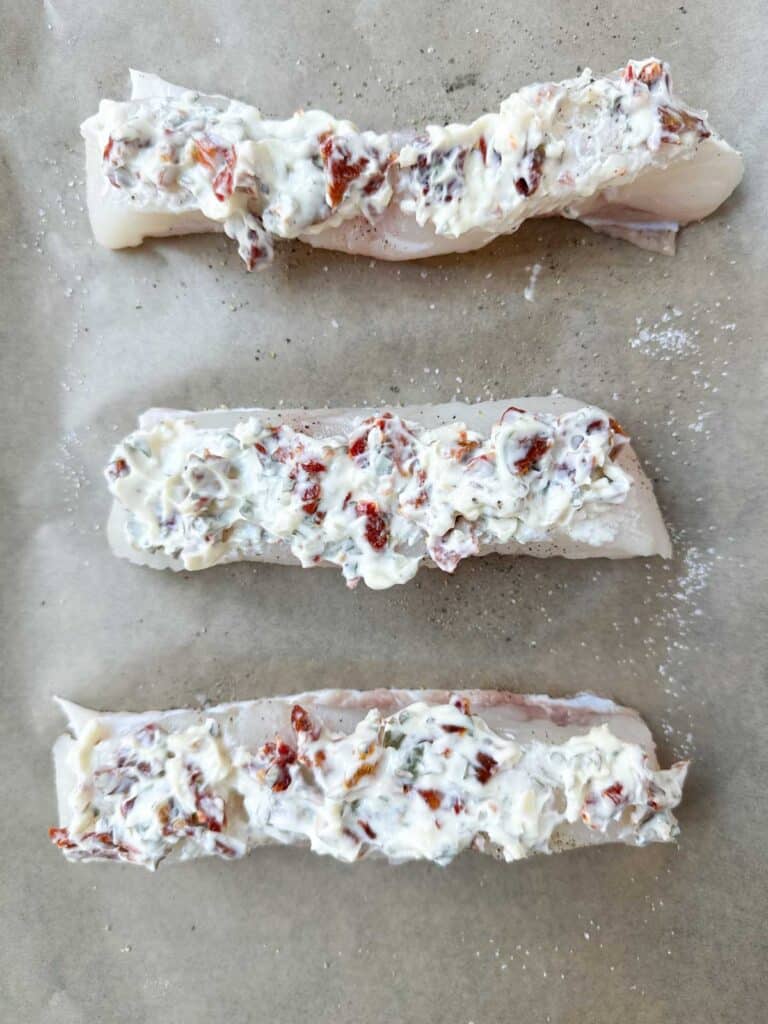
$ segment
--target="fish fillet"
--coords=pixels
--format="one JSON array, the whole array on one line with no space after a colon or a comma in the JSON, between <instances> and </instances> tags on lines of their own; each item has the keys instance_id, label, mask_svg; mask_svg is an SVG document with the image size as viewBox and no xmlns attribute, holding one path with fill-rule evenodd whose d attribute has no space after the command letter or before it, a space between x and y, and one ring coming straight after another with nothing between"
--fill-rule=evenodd
<instances>
[{"instance_id":1,"label":"fish fillet","mask_svg":"<svg viewBox=\"0 0 768 1024\"><path fill-rule=\"evenodd\" d=\"M70 730L54 746L59 825L49 833L70 860L123 860L153 869L162 861L213 855L234 859L263 844L301 845L348 862L373 854L395 863L421 859L445 864L469 847L508 861L594 843L619 842L631 845L671 841L679 832L673 813L681 798L687 762L660 771L649 731L636 712L588 694L561 700L496 691L380 690L330 690L227 704L205 709L138 713L100 713L60 700Z\"/></svg>"},{"instance_id":2,"label":"fish fillet","mask_svg":"<svg viewBox=\"0 0 768 1024\"><path fill-rule=\"evenodd\" d=\"M117 446L105 474L114 499L107 535L116 554L156 568L201 569L218 563L245 560L339 566L351 587L361 579L376 590L409 580L423 563L451 572L466 556L490 554L617 558L671 554L670 541L649 482L620 426L600 409L558 395L468 405L460 403L395 409L283 410L245 409L188 412L154 408L140 418L138 429Z\"/></svg>"},{"instance_id":3,"label":"fish fillet","mask_svg":"<svg viewBox=\"0 0 768 1024\"><path fill-rule=\"evenodd\" d=\"M506 98L498 113L487 113L471 123L383 133L358 130L354 124L318 110L302 111L283 121L264 118L256 108L219 96L208 96L170 84L154 75L131 71L132 98L124 102L102 100L98 112L81 125L87 152L88 207L95 239L111 249L139 245L146 237L223 230L234 239L249 270L272 260L274 239L298 238L311 245L390 260L408 260L477 249L498 236L514 232L530 217L561 215L654 251L672 252L679 227L710 215L732 192L742 177L742 157L710 128L705 113L693 110L674 95L667 66L653 58L629 63L622 71L600 78L587 69L577 79L528 86Z\"/></svg>"}]
</instances>

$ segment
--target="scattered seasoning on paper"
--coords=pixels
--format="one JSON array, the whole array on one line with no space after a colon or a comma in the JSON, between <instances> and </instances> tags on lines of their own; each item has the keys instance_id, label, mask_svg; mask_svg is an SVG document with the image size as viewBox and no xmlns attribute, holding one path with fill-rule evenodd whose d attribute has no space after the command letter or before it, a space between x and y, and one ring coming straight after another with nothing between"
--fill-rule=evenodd
<instances>
[{"instance_id":1,"label":"scattered seasoning on paper","mask_svg":"<svg viewBox=\"0 0 768 1024\"><path fill-rule=\"evenodd\" d=\"M667 741L672 743L675 757L690 757L694 751L693 719L689 690L677 674L685 672L690 644L690 634L695 620L704 615L698 599L709 585L718 556L714 548L703 549L691 544L682 553L682 572L671 580L659 597L660 612L655 616L655 623L663 632L664 654L658 664L658 672L664 692L669 701L665 717L661 723L661 729ZM686 714L689 725L688 729L676 727L671 722L681 714Z\"/></svg>"},{"instance_id":2,"label":"scattered seasoning on paper","mask_svg":"<svg viewBox=\"0 0 768 1024\"><path fill-rule=\"evenodd\" d=\"M661 318L650 326L642 326L644 318L638 317L636 322L639 329L637 335L629 340L631 347L649 355L654 355L664 360L669 360L677 356L699 353L699 346L695 339L701 332L697 329L690 331L676 323L683 315L681 310L674 308L664 312Z\"/></svg>"}]
</instances>

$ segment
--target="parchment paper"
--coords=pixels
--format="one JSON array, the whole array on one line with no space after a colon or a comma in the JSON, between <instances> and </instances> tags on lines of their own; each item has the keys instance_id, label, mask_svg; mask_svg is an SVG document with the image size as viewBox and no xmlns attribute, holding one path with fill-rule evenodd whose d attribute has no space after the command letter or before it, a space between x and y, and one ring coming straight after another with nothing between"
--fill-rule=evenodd
<instances>
[{"instance_id":1,"label":"parchment paper","mask_svg":"<svg viewBox=\"0 0 768 1024\"><path fill-rule=\"evenodd\" d=\"M162 4L51 0L41 5L3 4L2 404L4 417L2 842L1 1019L14 1022L456 1022L760 1021L765 1016L765 458L766 318L764 8L759 2L662 4L403 2ZM45 837L56 815L49 747L62 726L50 698L55 693L98 707L144 709L336 685L495 686L563 694L588 689L640 707L661 740L662 757L693 756L679 848L596 849L506 866L469 854L447 869L366 863L350 868L294 850L269 849L235 865L210 861L149 874L130 867L68 865ZM200 88L237 95L278 116L312 102L375 128L473 117L528 80L571 75L586 63L602 72L651 53L671 60L681 95L710 111L714 124L746 153L747 178L732 202L707 222L684 231L676 258L655 257L565 222L535 224L475 255L396 267L281 244L272 270L248 276L225 238L203 237L112 254L93 245L84 209L83 152L77 127L103 96L124 97L130 64ZM108 498L100 473L113 445L148 405L333 405L545 393L553 388L606 406L625 424L652 475L677 544L674 562L578 563L489 560L465 565L451 578L435 571L389 593L349 592L335 572L235 565L191 576L154 573L113 559L103 539ZM532 302L523 296L538 264Z\"/></svg>"}]
</instances>

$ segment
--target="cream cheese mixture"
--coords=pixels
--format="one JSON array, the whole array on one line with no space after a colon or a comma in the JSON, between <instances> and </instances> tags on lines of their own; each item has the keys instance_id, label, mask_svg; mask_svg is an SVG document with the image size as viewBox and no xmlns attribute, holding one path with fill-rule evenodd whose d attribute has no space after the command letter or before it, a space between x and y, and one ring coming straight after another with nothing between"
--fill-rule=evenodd
<instances>
[{"instance_id":1,"label":"cream cheese mixture","mask_svg":"<svg viewBox=\"0 0 768 1024\"><path fill-rule=\"evenodd\" d=\"M324 562L339 566L351 587L361 580L379 590L411 579L425 559L451 573L462 559L498 545L546 540L555 531L597 548L613 539L617 529L612 510L627 499L633 480L613 459L627 440L617 423L600 410L588 406L558 416L510 407L485 436L457 422L427 430L388 412L358 422L349 434L322 438L250 417L228 429L199 427L186 418L168 418L130 434L116 449L106 472L110 490L125 514L124 532L133 550L164 554L187 569L201 569L220 562L260 557L268 545L281 544L306 568Z\"/></svg>"}]
</instances>

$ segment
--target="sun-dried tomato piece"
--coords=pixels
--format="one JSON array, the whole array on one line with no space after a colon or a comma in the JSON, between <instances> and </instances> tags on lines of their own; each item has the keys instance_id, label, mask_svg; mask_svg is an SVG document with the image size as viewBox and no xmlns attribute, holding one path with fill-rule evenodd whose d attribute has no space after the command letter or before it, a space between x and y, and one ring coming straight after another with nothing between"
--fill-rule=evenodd
<instances>
[{"instance_id":1,"label":"sun-dried tomato piece","mask_svg":"<svg viewBox=\"0 0 768 1024\"><path fill-rule=\"evenodd\" d=\"M319 734L319 729L313 722L308 712L300 704L294 704L291 710L291 725L296 733L308 735L312 740L316 739ZM324 753L321 760L325 759Z\"/></svg>"},{"instance_id":2,"label":"sun-dried tomato piece","mask_svg":"<svg viewBox=\"0 0 768 1024\"><path fill-rule=\"evenodd\" d=\"M611 800L617 807L626 801L626 799L623 795L623 787L621 783L617 782L603 790L603 796Z\"/></svg>"},{"instance_id":3,"label":"sun-dried tomato piece","mask_svg":"<svg viewBox=\"0 0 768 1024\"><path fill-rule=\"evenodd\" d=\"M301 464L301 468L307 473L314 474L325 472L327 468L325 464L319 461L313 460Z\"/></svg>"},{"instance_id":4,"label":"sun-dried tomato piece","mask_svg":"<svg viewBox=\"0 0 768 1024\"><path fill-rule=\"evenodd\" d=\"M321 488L319 483L313 483L306 487L301 493L302 510L309 515L314 515L318 510L321 493Z\"/></svg>"},{"instance_id":5,"label":"sun-dried tomato piece","mask_svg":"<svg viewBox=\"0 0 768 1024\"><path fill-rule=\"evenodd\" d=\"M121 458L118 458L108 466L107 472L111 479L117 479L126 476L130 473L130 467L125 459Z\"/></svg>"},{"instance_id":6,"label":"sun-dried tomato piece","mask_svg":"<svg viewBox=\"0 0 768 1024\"><path fill-rule=\"evenodd\" d=\"M638 79L649 87L655 84L663 75L663 67L658 61L651 61L642 66L638 74Z\"/></svg>"},{"instance_id":7,"label":"sun-dried tomato piece","mask_svg":"<svg viewBox=\"0 0 768 1024\"><path fill-rule=\"evenodd\" d=\"M434 789L418 789L417 792L427 804L431 810L436 811L441 806L443 795L442 793Z\"/></svg>"},{"instance_id":8,"label":"sun-dried tomato piece","mask_svg":"<svg viewBox=\"0 0 768 1024\"><path fill-rule=\"evenodd\" d=\"M106 144L103 151L103 160L106 161L108 160L112 151L114 144L114 138L110 135Z\"/></svg>"},{"instance_id":9,"label":"sun-dried tomato piece","mask_svg":"<svg viewBox=\"0 0 768 1024\"><path fill-rule=\"evenodd\" d=\"M269 251L255 240L251 245L247 258L245 260L247 270L252 271L258 264L271 258Z\"/></svg>"},{"instance_id":10,"label":"sun-dried tomato piece","mask_svg":"<svg viewBox=\"0 0 768 1024\"><path fill-rule=\"evenodd\" d=\"M103 832L94 832L83 833L80 844L80 848L86 845L89 847L87 851L88 855L110 859L120 859L135 860L137 856L137 851L123 843L116 842L111 833Z\"/></svg>"},{"instance_id":11,"label":"sun-dried tomato piece","mask_svg":"<svg viewBox=\"0 0 768 1024\"><path fill-rule=\"evenodd\" d=\"M542 175L541 170L545 155L545 149L544 145L538 145L530 156L529 165L526 174L515 181L515 186L518 193L526 197L532 195L537 189L540 183Z\"/></svg>"},{"instance_id":12,"label":"sun-dried tomato piece","mask_svg":"<svg viewBox=\"0 0 768 1024\"><path fill-rule=\"evenodd\" d=\"M367 433L355 439L349 447L348 452L351 457L356 457L364 453L367 448L368 438Z\"/></svg>"},{"instance_id":13,"label":"sun-dried tomato piece","mask_svg":"<svg viewBox=\"0 0 768 1024\"><path fill-rule=\"evenodd\" d=\"M487 162L487 144L485 139L482 135L479 140L477 145L482 157L484 165Z\"/></svg>"},{"instance_id":14,"label":"sun-dried tomato piece","mask_svg":"<svg viewBox=\"0 0 768 1024\"><path fill-rule=\"evenodd\" d=\"M67 829L62 827L51 827L48 831L49 837L54 844L63 849L73 849L77 848L77 844L71 840Z\"/></svg>"},{"instance_id":15,"label":"sun-dried tomato piece","mask_svg":"<svg viewBox=\"0 0 768 1024\"><path fill-rule=\"evenodd\" d=\"M357 516L364 516L366 520L365 529L365 536L367 541L374 550L381 550L386 547L389 539L389 534L385 520L381 515L375 502L357 502L356 507Z\"/></svg>"},{"instance_id":16,"label":"sun-dried tomato piece","mask_svg":"<svg viewBox=\"0 0 768 1024\"><path fill-rule=\"evenodd\" d=\"M442 727L443 731L449 734L463 734L467 731L466 727L458 725L452 724L443 724Z\"/></svg>"},{"instance_id":17,"label":"sun-dried tomato piece","mask_svg":"<svg viewBox=\"0 0 768 1024\"><path fill-rule=\"evenodd\" d=\"M369 158L362 155L354 160L348 143L341 138L330 135L321 140L320 150L328 179L326 189L326 197L329 206L334 209L341 203L350 184L363 172L370 162Z\"/></svg>"},{"instance_id":18,"label":"sun-dried tomato piece","mask_svg":"<svg viewBox=\"0 0 768 1024\"><path fill-rule=\"evenodd\" d=\"M297 761L297 751L280 739L275 742L268 742L260 750L260 755L268 761L265 775L273 769L277 769L275 778L271 786L272 792L280 792L286 790L291 782L289 767Z\"/></svg>"},{"instance_id":19,"label":"sun-dried tomato piece","mask_svg":"<svg viewBox=\"0 0 768 1024\"><path fill-rule=\"evenodd\" d=\"M471 708L470 701L465 697L456 694L452 699L450 703L464 714L468 716L471 714Z\"/></svg>"},{"instance_id":20,"label":"sun-dried tomato piece","mask_svg":"<svg viewBox=\"0 0 768 1024\"><path fill-rule=\"evenodd\" d=\"M480 442L476 440L470 440L466 430L460 430L457 440L456 447L451 450L451 456L461 462L466 462L474 451L480 446Z\"/></svg>"},{"instance_id":21,"label":"sun-dried tomato piece","mask_svg":"<svg viewBox=\"0 0 768 1024\"><path fill-rule=\"evenodd\" d=\"M665 132L664 141L674 143L678 141L678 135L688 131L696 131L701 138L707 138L711 134L707 129L702 119L684 110L675 110L667 106L658 106L661 125Z\"/></svg>"},{"instance_id":22,"label":"sun-dried tomato piece","mask_svg":"<svg viewBox=\"0 0 768 1024\"><path fill-rule=\"evenodd\" d=\"M225 165L219 170L212 183L212 189L216 198L220 201L224 201L232 195L234 188L234 168L236 161L236 154L234 148L226 151L225 158Z\"/></svg>"},{"instance_id":23,"label":"sun-dried tomato piece","mask_svg":"<svg viewBox=\"0 0 768 1024\"><path fill-rule=\"evenodd\" d=\"M219 201L225 201L233 193L234 181L233 174L236 161L236 152L234 146L230 147L216 142L207 136L201 136L194 140L192 154L194 160L203 166L214 175L212 182L212 189L215 196Z\"/></svg>"},{"instance_id":24,"label":"sun-dried tomato piece","mask_svg":"<svg viewBox=\"0 0 768 1024\"><path fill-rule=\"evenodd\" d=\"M550 439L539 435L531 440L526 454L514 462L515 468L520 475L524 475L529 472L538 461L549 449L552 443Z\"/></svg>"},{"instance_id":25,"label":"sun-dried tomato piece","mask_svg":"<svg viewBox=\"0 0 768 1024\"><path fill-rule=\"evenodd\" d=\"M377 838L377 834L369 824L369 823L361 819L358 819L358 825L368 837L369 839L374 840Z\"/></svg>"},{"instance_id":26,"label":"sun-dried tomato piece","mask_svg":"<svg viewBox=\"0 0 768 1024\"><path fill-rule=\"evenodd\" d=\"M498 763L494 757L480 750L477 755L477 759L478 763L475 767L475 774L478 780L484 785L488 782L498 766Z\"/></svg>"},{"instance_id":27,"label":"sun-dried tomato piece","mask_svg":"<svg viewBox=\"0 0 768 1024\"><path fill-rule=\"evenodd\" d=\"M226 823L226 818L224 802L222 798L213 795L206 791L196 792L196 814L197 824L213 832L220 832Z\"/></svg>"}]
</instances>

